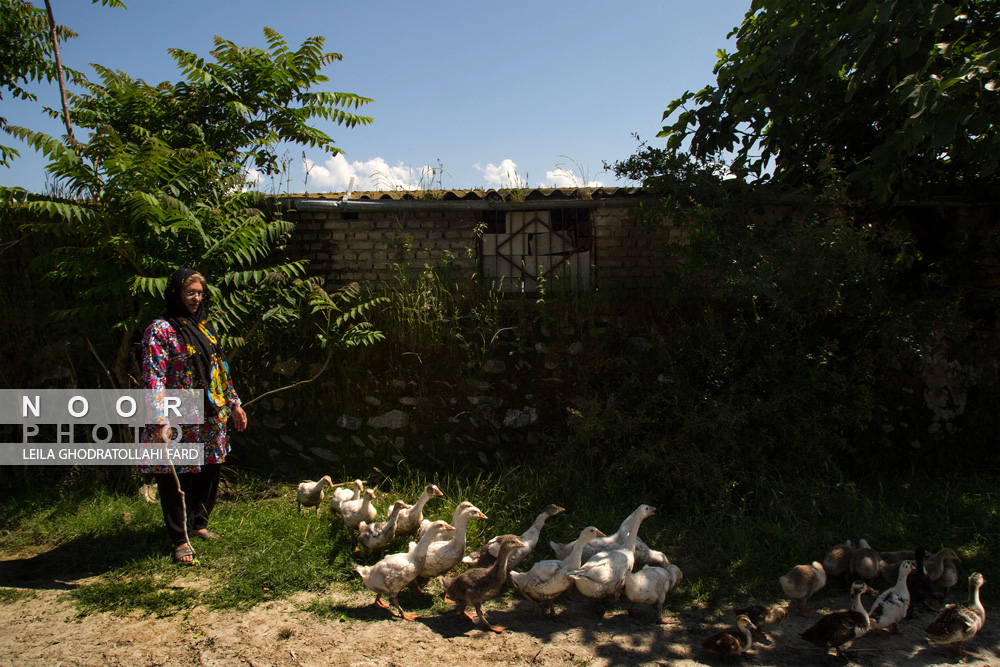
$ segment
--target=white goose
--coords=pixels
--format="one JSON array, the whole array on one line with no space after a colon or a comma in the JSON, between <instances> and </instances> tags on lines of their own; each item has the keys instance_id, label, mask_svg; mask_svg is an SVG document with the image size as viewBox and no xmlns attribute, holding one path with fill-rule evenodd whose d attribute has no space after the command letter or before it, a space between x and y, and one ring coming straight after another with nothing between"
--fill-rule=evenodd
<instances>
[{"instance_id":1,"label":"white goose","mask_svg":"<svg viewBox=\"0 0 1000 667\"><path fill-rule=\"evenodd\" d=\"M906 579L915 568L913 561L904 561L900 564L897 582L893 587L885 591L878 597L869 611L870 624L872 629L886 629L891 628L894 633L899 633L898 623L906 617L910 601L910 596L907 586Z\"/></svg>"},{"instance_id":2,"label":"white goose","mask_svg":"<svg viewBox=\"0 0 1000 667\"><path fill-rule=\"evenodd\" d=\"M331 500L331 509L339 513L341 505L345 502L350 501L355 501L359 500L364 489L364 483L359 479L355 479L349 488L338 488L334 490Z\"/></svg>"},{"instance_id":3,"label":"white goose","mask_svg":"<svg viewBox=\"0 0 1000 667\"><path fill-rule=\"evenodd\" d=\"M586 562L598 552L610 550L624 545L629 526L636 512L632 512L622 523L616 532L608 536L591 541L585 546L583 554L583 561ZM637 538L635 552L635 565L640 566L648 564L663 567L669 566L669 561L663 552L652 549L639 538ZM550 541L549 544L558 559L564 559L572 549L576 541L565 544Z\"/></svg>"},{"instance_id":4,"label":"white goose","mask_svg":"<svg viewBox=\"0 0 1000 667\"><path fill-rule=\"evenodd\" d=\"M415 620L417 614L404 612L397 599L400 591L415 579L423 565L429 545L439 535L452 529L450 525L443 521L437 521L432 523L413 551L389 555L372 566L359 566L355 568L361 577L366 587L377 593L375 604L386 609L390 605L381 599L384 594L388 596L404 620Z\"/></svg>"},{"instance_id":5,"label":"white goose","mask_svg":"<svg viewBox=\"0 0 1000 667\"><path fill-rule=\"evenodd\" d=\"M377 515L377 511L375 507L372 503L375 494L373 489L366 489L359 500L352 500L343 502L340 507L340 513L346 525L352 529L357 529L362 521L370 523L374 521ZM398 519L397 521L397 531L398 529Z\"/></svg>"},{"instance_id":6,"label":"white goose","mask_svg":"<svg viewBox=\"0 0 1000 667\"><path fill-rule=\"evenodd\" d=\"M435 541L430 544L424 564L418 576L428 578L445 574L455 566L462 562L466 547L467 525L471 519L488 520L487 516L469 502L465 500L454 509L452 523L455 531L449 535L447 541ZM415 544L411 542L409 547L414 548Z\"/></svg>"},{"instance_id":7,"label":"white goose","mask_svg":"<svg viewBox=\"0 0 1000 667\"><path fill-rule=\"evenodd\" d=\"M536 563L525 573L511 571L509 577L512 585L517 592L532 603L538 616L542 615L539 603L544 602L548 604L550 617L555 617L555 609L551 601L574 585L569 573L579 569L582 564L582 555L585 545L593 539L605 536L600 530L593 526L588 526L582 530L571 551L563 560L543 560Z\"/></svg>"},{"instance_id":8,"label":"white goose","mask_svg":"<svg viewBox=\"0 0 1000 667\"><path fill-rule=\"evenodd\" d=\"M550 503L538 516L530 527L517 538L525 545L511 552L508 558L508 569L516 568L533 550L539 541L540 533L546 521L551 517L565 511L562 507ZM500 535L493 538L480 550L464 558L463 562L471 564L475 567L489 567L496 560L501 542L506 535Z\"/></svg>"},{"instance_id":9,"label":"white goose","mask_svg":"<svg viewBox=\"0 0 1000 667\"><path fill-rule=\"evenodd\" d=\"M409 506L404 501L398 500L393 505L385 522L369 523L363 520L359 524L359 541L362 545L375 552L382 553L395 537L397 523L399 512Z\"/></svg>"},{"instance_id":10,"label":"white goose","mask_svg":"<svg viewBox=\"0 0 1000 667\"><path fill-rule=\"evenodd\" d=\"M333 482L329 476L324 476L318 481L307 480L300 483L297 487L296 498L298 510L301 514L302 507L316 507L316 514L318 515L320 511L320 507L324 498L324 488L333 486Z\"/></svg>"},{"instance_id":11,"label":"white goose","mask_svg":"<svg viewBox=\"0 0 1000 667\"><path fill-rule=\"evenodd\" d=\"M407 535L416 533L420 527L423 519L422 512L424 506L431 497L440 497L444 495L435 484L431 484L426 486L416 502L412 507L402 512L397 522L397 534L402 535Z\"/></svg>"},{"instance_id":12,"label":"white goose","mask_svg":"<svg viewBox=\"0 0 1000 667\"><path fill-rule=\"evenodd\" d=\"M683 578L683 574L678 566L671 564L664 568L645 564L639 572L631 572L626 575L625 582L625 592L628 599L633 605L637 603L656 606L656 624L663 624L663 605L667 594L676 587Z\"/></svg>"},{"instance_id":13,"label":"white goose","mask_svg":"<svg viewBox=\"0 0 1000 667\"><path fill-rule=\"evenodd\" d=\"M569 575L581 593L592 600L618 594L624 585L626 575L631 571L635 561L635 547L641 522L655 513L655 508L648 505L641 505L633 514L625 545L606 551L597 553L577 570Z\"/></svg>"}]
</instances>

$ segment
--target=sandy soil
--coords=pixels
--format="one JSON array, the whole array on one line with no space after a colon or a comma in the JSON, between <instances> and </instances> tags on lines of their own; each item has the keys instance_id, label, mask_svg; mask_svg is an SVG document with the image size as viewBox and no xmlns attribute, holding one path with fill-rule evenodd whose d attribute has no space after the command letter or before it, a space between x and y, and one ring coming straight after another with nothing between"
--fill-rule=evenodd
<instances>
[{"instance_id":1,"label":"sandy soil","mask_svg":"<svg viewBox=\"0 0 1000 667\"><path fill-rule=\"evenodd\" d=\"M587 665L594 666L673 665L680 667L723 663L700 649L701 639L734 620L725 612L689 609L668 616L666 625L653 626L651 610L639 608L635 617L615 608L601 620L591 613L585 601L568 601L559 621L535 618L529 603L511 598L488 609L490 622L508 627L502 635L484 631L453 613L429 616L407 623L372 605L373 596L360 596L346 589L333 589L322 599L340 614L340 619L321 618L301 608L313 598L303 596L287 601L267 603L247 612L217 612L198 606L168 617L118 617L103 613L80 616L64 591L88 580L57 582L20 582L31 594L0 608L0 667L101 665L148 666L320 666L380 667L385 666ZM1000 629L991 621L967 647L977 655L959 660L942 648L927 646L920 631L933 616L927 611L896 636L870 636L856 642L851 653L851 664L875 667L905 665L920 667L955 664L1000 666ZM754 655L741 659L744 664L784 666L822 664L822 653L796 636L813 621L793 616L755 646ZM821 611L832 611L848 603L847 594L833 594L816 602ZM181 586L205 585L184 579L177 582ZM848 661L834 658L830 664L841 665Z\"/></svg>"}]
</instances>

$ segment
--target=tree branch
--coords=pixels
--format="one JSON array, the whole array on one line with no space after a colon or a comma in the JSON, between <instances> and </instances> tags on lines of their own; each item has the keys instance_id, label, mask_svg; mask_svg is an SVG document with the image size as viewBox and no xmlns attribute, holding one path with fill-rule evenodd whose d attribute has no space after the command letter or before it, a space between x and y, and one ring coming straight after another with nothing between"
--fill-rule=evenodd
<instances>
[{"instance_id":1,"label":"tree branch","mask_svg":"<svg viewBox=\"0 0 1000 667\"><path fill-rule=\"evenodd\" d=\"M50 37L52 44L56 63L57 75L60 90L63 116L64 123L67 131L67 136L72 144L76 143L70 119L67 95L66 91L65 80L56 30L56 26L50 0L45 0L46 11L48 20Z\"/></svg>"}]
</instances>

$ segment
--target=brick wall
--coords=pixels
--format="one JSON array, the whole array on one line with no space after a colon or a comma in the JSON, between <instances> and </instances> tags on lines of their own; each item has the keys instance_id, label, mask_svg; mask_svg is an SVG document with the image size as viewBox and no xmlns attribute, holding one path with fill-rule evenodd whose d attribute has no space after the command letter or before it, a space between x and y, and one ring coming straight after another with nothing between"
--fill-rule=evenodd
<instances>
[{"instance_id":1,"label":"brick wall","mask_svg":"<svg viewBox=\"0 0 1000 667\"><path fill-rule=\"evenodd\" d=\"M652 231L635 221L632 215L633 205L597 209L592 214L595 238L594 263L598 284L607 287L639 288L649 285L650 281L661 278L676 268L676 259L670 252L668 242L678 241L683 238L683 231L670 220L665 220Z\"/></svg>"},{"instance_id":2,"label":"brick wall","mask_svg":"<svg viewBox=\"0 0 1000 667\"><path fill-rule=\"evenodd\" d=\"M437 267L448 261L472 274L475 266L476 238L474 230L480 219L477 211L428 211L395 211L354 213L332 212L300 212L294 234L286 249L286 254L293 259L301 258L310 260L309 274L324 277L329 284L335 285L355 281L379 281L388 279L393 264L399 262L404 252L410 263L420 268L425 265Z\"/></svg>"},{"instance_id":3,"label":"brick wall","mask_svg":"<svg viewBox=\"0 0 1000 667\"><path fill-rule=\"evenodd\" d=\"M394 264L399 262L404 247L411 265L437 267L447 262L457 269L475 273L479 247L476 229L483 217L480 210L436 210L433 201L428 201L426 210L392 210L345 212L339 210L298 212L296 230L286 249L287 257L310 259L310 275L325 277L328 284L335 285L353 281L380 281L389 279ZM682 229L668 221L651 231L636 223L631 216L635 201L598 203L591 211L594 249L594 278L601 286L640 287L674 269L676 264L665 242L683 239ZM537 208L559 208L558 202L547 202Z\"/></svg>"}]
</instances>

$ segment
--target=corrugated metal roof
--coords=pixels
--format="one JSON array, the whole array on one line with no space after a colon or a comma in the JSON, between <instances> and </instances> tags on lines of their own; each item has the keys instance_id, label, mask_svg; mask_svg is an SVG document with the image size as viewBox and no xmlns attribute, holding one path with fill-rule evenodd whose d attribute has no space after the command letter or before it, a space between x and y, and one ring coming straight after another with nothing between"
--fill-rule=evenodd
<instances>
[{"instance_id":1,"label":"corrugated metal roof","mask_svg":"<svg viewBox=\"0 0 1000 667\"><path fill-rule=\"evenodd\" d=\"M347 201L483 201L502 202L578 200L591 200L615 198L634 198L645 194L640 187L602 187L600 188L552 188L484 190L479 189L471 190L363 191L351 193ZM286 197L297 199L333 200L343 200L345 193L323 193L293 194Z\"/></svg>"}]
</instances>

